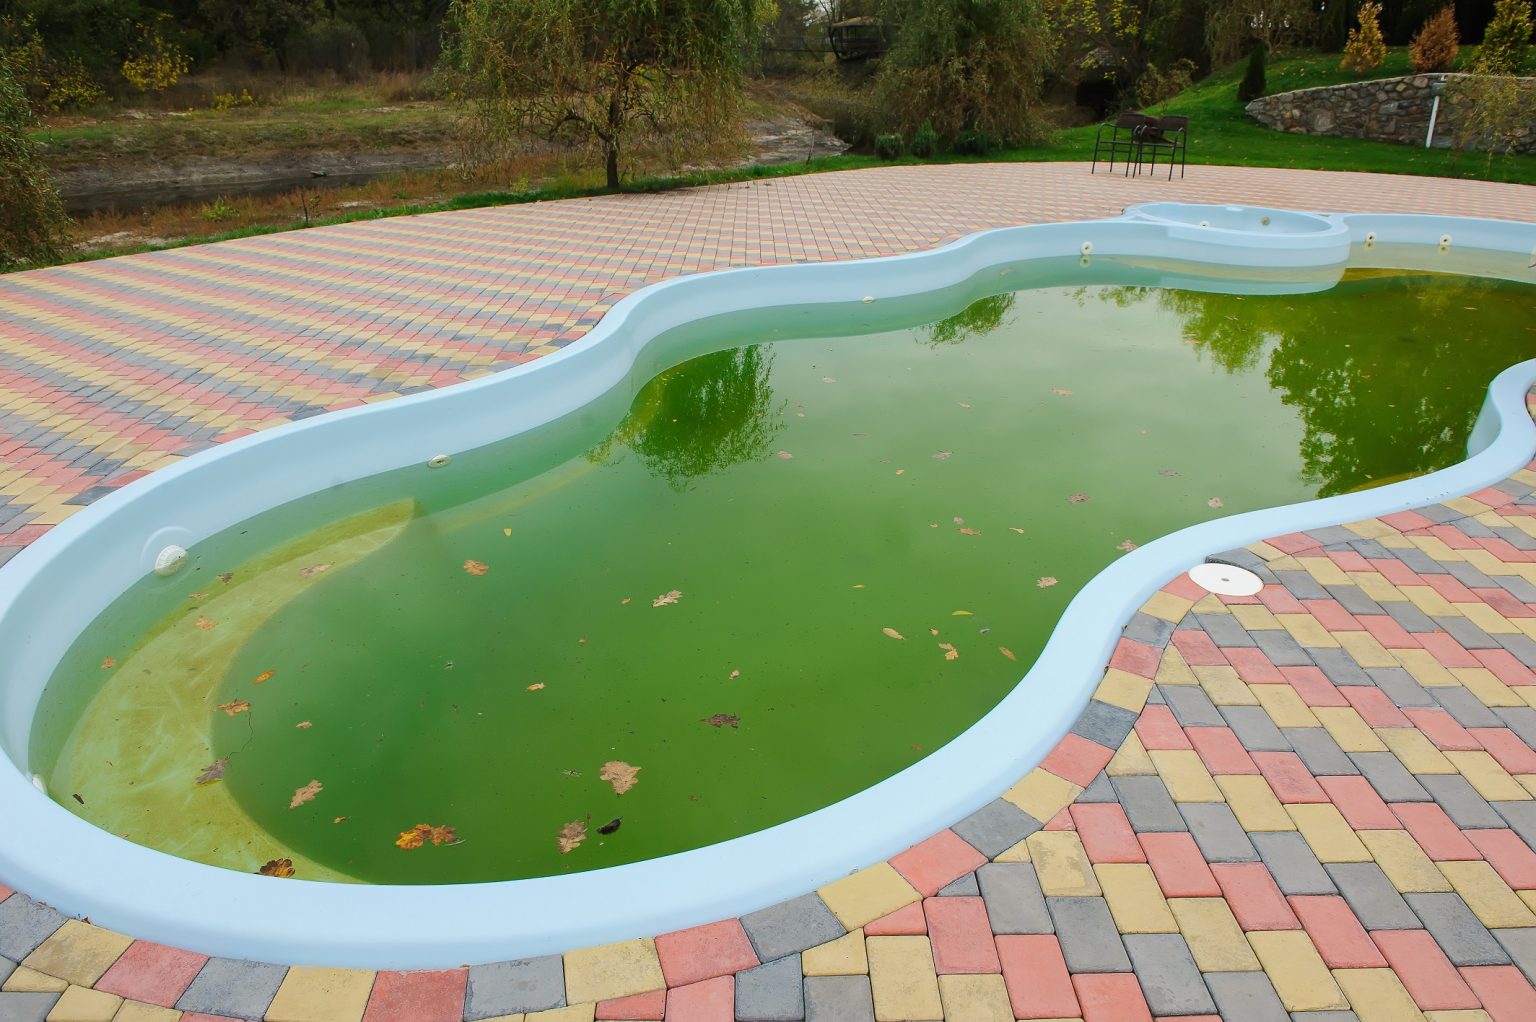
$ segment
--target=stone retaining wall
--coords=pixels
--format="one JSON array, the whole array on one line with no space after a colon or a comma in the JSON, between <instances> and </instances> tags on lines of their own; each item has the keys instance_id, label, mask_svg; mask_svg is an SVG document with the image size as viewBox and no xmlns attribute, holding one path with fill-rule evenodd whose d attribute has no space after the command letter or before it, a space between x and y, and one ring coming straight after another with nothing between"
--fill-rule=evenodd
<instances>
[{"instance_id":1,"label":"stone retaining wall","mask_svg":"<svg viewBox=\"0 0 1536 1022\"><path fill-rule=\"evenodd\" d=\"M1299 90L1262 97L1247 104L1246 112L1267 127L1293 133L1385 140L1423 146L1433 103L1433 84L1444 81L1449 83L1441 103L1432 145L1447 149L1454 141L1460 110L1454 82L1468 76L1438 73L1375 80ZM1530 113L1536 100L1536 78L1521 78L1518 84L1527 97L1522 106L1527 116L1514 151L1536 153L1536 116Z\"/></svg>"}]
</instances>

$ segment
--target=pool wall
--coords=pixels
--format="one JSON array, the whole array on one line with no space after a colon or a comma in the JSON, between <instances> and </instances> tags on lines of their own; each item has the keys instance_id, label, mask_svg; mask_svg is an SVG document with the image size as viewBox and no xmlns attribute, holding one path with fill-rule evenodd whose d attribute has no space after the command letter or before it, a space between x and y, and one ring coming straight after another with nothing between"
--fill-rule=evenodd
<instances>
[{"instance_id":1,"label":"pool wall","mask_svg":"<svg viewBox=\"0 0 1536 1022\"><path fill-rule=\"evenodd\" d=\"M328 486L415 464L521 433L579 408L624 380L652 338L689 321L753 308L890 299L937 290L1040 257L1203 262L1267 273L1303 270L1336 278L1354 252L1353 264L1429 269L1464 248L1527 255L1536 249L1536 225L1407 215L1312 216L1244 207L1160 207L1121 219L1000 229L976 234L937 250L868 261L733 270L668 280L625 297L587 336L557 353L482 380L285 425L204 452L101 498L22 551L0 573L0 743L14 768L0 767L0 801L9 811L0 842L0 877L42 901L137 937L217 955L288 963L381 968L429 968L530 956L671 930L747 912L796 895L893 854L982 806L1038 763L1077 717L1098 681L1124 620L1168 578L1215 553L1273 535L1372 517L1470 492L1501 479L1530 461L1536 438L1524 397L1536 379L1536 359L1505 370L1491 386L1465 463L1432 475L1382 488L1202 523L1145 545L1097 574L1071 602L1034 667L996 708L947 746L890 779L825 809L758 833L661 859L567 876L474 885L371 887L282 880L236 873L167 856L99 831L35 790L26 771L31 720L53 668L89 621L149 570L165 545L189 546L252 515ZM1253 228L1252 215L1266 214L1276 229Z\"/></svg>"}]
</instances>

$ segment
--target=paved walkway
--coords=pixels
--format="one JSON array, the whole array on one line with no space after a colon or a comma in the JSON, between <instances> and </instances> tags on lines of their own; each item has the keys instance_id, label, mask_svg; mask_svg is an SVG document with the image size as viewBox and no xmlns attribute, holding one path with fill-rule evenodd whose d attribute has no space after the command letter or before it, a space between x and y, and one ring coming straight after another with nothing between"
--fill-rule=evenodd
<instances>
[{"instance_id":1,"label":"paved walkway","mask_svg":"<svg viewBox=\"0 0 1536 1022\"><path fill-rule=\"evenodd\" d=\"M898 856L784 904L691 930L538 959L427 973L377 973L214 960L102 930L0 887L0 1020L461 1020L838 1020L1078 1018L1093 1022L1220 1016L1233 1022L1383 1020L1530 1022L1536 1011L1536 462L1504 483L1445 504L1260 543L1225 556L1258 572L1267 584L1258 598L1222 600L1175 579L1134 615L1090 707L1044 763L983 810ZM618 295L668 274L750 263L850 257L923 248L987 226L1112 214L1128 203L1166 197L1341 210L1433 211L1536 220L1536 188L1353 175L1199 167L1183 182L1090 177L1081 165L889 168L645 197L616 197L353 225L0 278L0 561L97 494L208 444L299 416L463 379L547 352L580 334Z\"/></svg>"}]
</instances>

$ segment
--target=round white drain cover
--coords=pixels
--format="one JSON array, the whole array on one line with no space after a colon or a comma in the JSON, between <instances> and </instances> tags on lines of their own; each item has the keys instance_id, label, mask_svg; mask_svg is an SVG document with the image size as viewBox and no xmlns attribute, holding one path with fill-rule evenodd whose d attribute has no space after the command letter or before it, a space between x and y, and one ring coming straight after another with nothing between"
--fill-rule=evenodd
<instances>
[{"instance_id":1,"label":"round white drain cover","mask_svg":"<svg viewBox=\"0 0 1536 1022\"><path fill-rule=\"evenodd\" d=\"M1196 584L1213 593L1225 596L1252 596L1261 591L1264 585L1259 577L1246 569L1226 564L1209 562L1197 565L1189 570L1188 575Z\"/></svg>"}]
</instances>

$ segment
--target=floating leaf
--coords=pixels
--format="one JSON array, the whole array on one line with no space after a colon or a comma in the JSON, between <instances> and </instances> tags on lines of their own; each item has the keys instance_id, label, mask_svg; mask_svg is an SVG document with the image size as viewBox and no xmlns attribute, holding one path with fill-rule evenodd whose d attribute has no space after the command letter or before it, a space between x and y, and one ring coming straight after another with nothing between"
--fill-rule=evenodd
<instances>
[{"instance_id":1,"label":"floating leaf","mask_svg":"<svg viewBox=\"0 0 1536 1022\"><path fill-rule=\"evenodd\" d=\"M580 819L564 824L557 835L557 843L561 854L567 854L580 845L588 836L586 823Z\"/></svg>"},{"instance_id":2,"label":"floating leaf","mask_svg":"<svg viewBox=\"0 0 1536 1022\"><path fill-rule=\"evenodd\" d=\"M1158 475L1166 477L1178 477L1182 474L1175 470L1165 468L1158 470Z\"/></svg>"},{"instance_id":3,"label":"floating leaf","mask_svg":"<svg viewBox=\"0 0 1536 1022\"><path fill-rule=\"evenodd\" d=\"M533 692L543 690L545 687L545 683L537 682L527 686L526 691Z\"/></svg>"},{"instance_id":4,"label":"floating leaf","mask_svg":"<svg viewBox=\"0 0 1536 1022\"><path fill-rule=\"evenodd\" d=\"M1126 552L1131 552L1138 548L1138 546L1134 541L1126 540L1117 545L1117 549Z\"/></svg>"},{"instance_id":5,"label":"floating leaf","mask_svg":"<svg viewBox=\"0 0 1536 1022\"><path fill-rule=\"evenodd\" d=\"M935 460L947 460L952 456L953 452L944 450L939 451L930 456Z\"/></svg>"},{"instance_id":6,"label":"floating leaf","mask_svg":"<svg viewBox=\"0 0 1536 1022\"><path fill-rule=\"evenodd\" d=\"M213 629L217 626L217 622L208 619L204 616L200 615L194 624L197 628L204 631Z\"/></svg>"},{"instance_id":7,"label":"floating leaf","mask_svg":"<svg viewBox=\"0 0 1536 1022\"><path fill-rule=\"evenodd\" d=\"M1207 501L1208 506L1214 509L1220 509L1225 505L1220 497L1214 497Z\"/></svg>"},{"instance_id":8,"label":"floating leaf","mask_svg":"<svg viewBox=\"0 0 1536 1022\"><path fill-rule=\"evenodd\" d=\"M100 666L104 669L111 669L117 665L117 661L114 657L108 656L103 659Z\"/></svg>"},{"instance_id":9,"label":"floating leaf","mask_svg":"<svg viewBox=\"0 0 1536 1022\"><path fill-rule=\"evenodd\" d=\"M945 660L950 661L958 659L959 653L951 643L939 643L939 648L945 651Z\"/></svg>"},{"instance_id":10,"label":"floating leaf","mask_svg":"<svg viewBox=\"0 0 1536 1022\"><path fill-rule=\"evenodd\" d=\"M652 603L653 608L656 608L677 603L683 594L678 590L672 590L655 598Z\"/></svg>"},{"instance_id":11,"label":"floating leaf","mask_svg":"<svg viewBox=\"0 0 1536 1022\"><path fill-rule=\"evenodd\" d=\"M964 517L958 516L954 516L952 520L954 524L959 525L963 525L965 521Z\"/></svg>"},{"instance_id":12,"label":"floating leaf","mask_svg":"<svg viewBox=\"0 0 1536 1022\"><path fill-rule=\"evenodd\" d=\"M1052 395L1063 396L1069 396L1073 394L1073 390L1062 388L1052 388Z\"/></svg>"},{"instance_id":13,"label":"floating leaf","mask_svg":"<svg viewBox=\"0 0 1536 1022\"><path fill-rule=\"evenodd\" d=\"M1018 527L1009 527L1009 531L1022 535L1025 534L1025 529Z\"/></svg>"},{"instance_id":14,"label":"floating leaf","mask_svg":"<svg viewBox=\"0 0 1536 1022\"><path fill-rule=\"evenodd\" d=\"M1016 661L1017 658L1013 652L1006 647L999 646L999 651L1007 658L1012 661Z\"/></svg>"},{"instance_id":15,"label":"floating leaf","mask_svg":"<svg viewBox=\"0 0 1536 1022\"><path fill-rule=\"evenodd\" d=\"M905 636L894 629L889 627L882 628L883 635L884 634L891 638L899 640L904 640Z\"/></svg>"},{"instance_id":16,"label":"floating leaf","mask_svg":"<svg viewBox=\"0 0 1536 1022\"><path fill-rule=\"evenodd\" d=\"M394 843L398 847L405 850L420 848L425 842L424 833L418 829L413 829L402 832Z\"/></svg>"},{"instance_id":17,"label":"floating leaf","mask_svg":"<svg viewBox=\"0 0 1536 1022\"><path fill-rule=\"evenodd\" d=\"M334 565L330 562L326 562L313 565L300 569L299 574L303 577L312 577L321 574L330 569Z\"/></svg>"},{"instance_id":18,"label":"floating leaf","mask_svg":"<svg viewBox=\"0 0 1536 1022\"><path fill-rule=\"evenodd\" d=\"M930 634L936 638L939 634L939 630L935 628L930 628Z\"/></svg>"},{"instance_id":19,"label":"floating leaf","mask_svg":"<svg viewBox=\"0 0 1536 1022\"><path fill-rule=\"evenodd\" d=\"M431 827L428 835L434 846L451 845L459 843L455 828L444 825Z\"/></svg>"},{"instance_id":20,"label":"floating leaf","mask_svg":"<svg viewBox=\"0 0 1536 1022\"><path fill-rule=\"evenodd\" d=\"M291 878L296 874L292 860L287 858L282 858L268 861L261 866L257 872L261 875L282 878Z\"/></svg>"},{"instance_id":21,"label":"floating leaf","mask_svg":"<svg viewBox=\"0 0 1536 1022\"><path fill-rule=\"evenodd\" d=\"M484 576L488 571L488 565L472 559L464 562L463 569L472 576Z\"/></svg>"},{"instance_id":22,"label":"floating leaf","mask_svg":"<svg viewBox=\"0 0 1536 1022\"><path fill-rule=\"evenodd\" d=\"M252 684L260 684L270 679L275 675L275 671L271 670L266 670L253 679Z\"/></svg>"},{"instance_id":23,"label":"floating leaf","mask_svg":"<svg viewBox=\"0 0 1536 1022\"><path fill-rule=\"evenodd\" d=\"M230 571L226 571L218 574L216 577L222 583L227 584L232 580L234 572Z\"/></svg>"},{"instance_id":24,"label":"floating leaf","mask_svg":"<svg viewBox=\"0 0 1536 1022\"><path fill-rule=\"evenodd\" d=\"M833 384L837 382L835 378L829 377L822 377L822 383Z\"/></svg>"},{"instance_id":25,"label":"floating leaf","mask_svg":"<svg viewBox=\"0 0 1536 1022\"><path fill-rule=\"evenodd\" d=\"M1080 504L1086 502L1090 499L1087 494L1078 492L1070 495L1067 499L1072 504Z\"/></svg>"},{"instance_id":26,"label":"floating leaf","mask_svg":"<svg viewBox=\"0 0 1536 1022\"><path fill-rule=\"evenodd\" d=\"M323 789L321 782L312 779L309 783L295 790L289 805L290 810L313 800Z\"/></svg>"},{"instance_id":27,"label":"floating leaf","mask_svg":"<svg viewBox=\"0 0 1536 1022\"><path fill-rule=\"evenodd\" d=\"M501 531L503 531L503 536L510 537L512 533L512 528L505 528Z\"/></svg>"},{"instance_id":28,"label":"floating leaf","mask_svg":"<svg viewBox=\"0 0 1536 1022\"><path fill-rule=\"evenodd\" d=\"M600 779L610 784L617 795L621 795L634 787L637 783L637 774L641 768L629 764L622 761L609 761L603 765L600 774Z\"/></svg>"},{"instance_id":29,"label":"floating leaf","mask_svg":"<svg viewBox=\"0 0 1536 1022\"><path fill-rule=\"evenodd\" d=\"M973 616L972 612L967 610L957 610L952 612L951 616L956 617Z\"/></svg>"},{"instance_id":30,"label":"floating leaf","mask_svg":"<svg viewBox=\"0 0 1536 1022\"><path fill-rule=\"evenodd\" d=\"M598 828L598 833L602 835L609 835L615 833L620 829L622 822L622 817L617 817Z\"/></svg>"},{"instance_id":31,"label":"floating leaf","mask_svg":"<svg viewBox=\"0 0 1536 1022\"><path fill-rule=\"evenodd\" d=\"M351 818L348 816L340 816L333 818L333 824L339 824L347 821Z\"/></svg>"},{"instance_id":32,"label":"floating leaf","mask_svg":"<svg viewBox=\"0 0 1536 1022\"><path fill-rule=\"evenodd\" d=\"M1045 588L1056 585L1058 581L1055 577L1045 576L1037 580L1036 584L1038 588Z\"/></svg>"},{"instance_id":33,"label":"floating leaf","mask_svg":"<svg viewBox=\"0 0 1536 1022\"><path fill-rule=\"evenodd\" d=\"M959 407L964 409L968 409L972 407L969 403L963 402L959 402Z\"/></svg>"},{"instance_id":34,"label":"floating leaf","mask_svg":"<svg viewBox=\"0 0 1536 1022\"><path fill-rule=\"evenodd\" d=\"M740 677L741 673L739 669L737 670L732 670L728 676L728 680L735 680Z\"/></svg>"},{"instance_id":35,"label":"floating leaf","mask_svg":"<svg viewBox=\"0 0 1536 1022\"><path fill-rule=\"evenodd\" d=\"M718 729L725 726L729 726L736 729L739 725L739 716L732 714L722 714L718 713L700 721Z\"/></svg>"},{"instance_id":36,"label":"floating leaf","mask_svg":"<svg viewBox=\"0 0 1536 1022\"><path fill-rule=\"evenodd\" d=\"M204 785L215 782L223 778L228 761L228 757L224 757L205 767L195 780L196 785Z\"/></svg>"},{"instance_id":37,"label":"floating leaf","mask_svg":"<svg viewBox=\"0 0 1536 1022\"><path fill-rule=\"evenodd\" d=\"M237 699L219 705L217 709L232 717L240 713L250 710L251 705L248 701L241 699Z\"/></svg>"},{"instance_id":38,"label":"floating leaf","mask_svg":"<svg viewBox=\"0 0 1536 1022\"><path fill-rule=\"evenodd\" d=\"M621 600L621 605L626 605L631 602L631 598L626 597Z\"/></svg>"},{"instance_id":39,"label":"floating leaf","mask_svg":"<svg viewBox=\"0 0 1536 1022\"><path fill-rule=\"evenodd\" d=\"M780 450L775 453L777 457L783 460L793 460L793 455L789 452L784 450Z\"/></svg>"},{"instance_id":40,"label":"floating leaf","mask_svg":"<svg viewBox=\"0 0 1536 1022\"><path fill-rule=\"evenodd\" d=\"M582 776L580 771L567 769L560 770L560 772L567 777L578 778Z\"/></svg>"},{"instance_id":41,"label":"floating leaf","mask_svg":"<svg viewBox=\"0 0 1536 1022\"><path fill-rule=\"evenodd\" d=\"M899 469L895 471L895 474L899 476L905 474L905 469Z\"/></svg>"},{"instance_id":42,"label":"floating leaf","mask_svg":"<svg viewBox=\"0 0 1536 1022\"><path fill-rule=\"evenodd\" d=\"M971 536L978 536L982 535L981 531L969 528L965 528L963 527L958 530L960 534Z\"/></svg>"},{"instance_id":43,"label":"floating leaf","mask_svg":"<svg viewBox=\"0 0 1536 1022\"><path fill-rule=\"evenodd\" d=\"M864 584L853 584L852 588L857 590L866 588Z\"/></svg>"},{"instance_id":44,"label":"floating leaf","mask_svg":"<svg viewBox=\"0 0 1536 1022\"><path fill-rule=\"evenodd\" d=\"M297 723L295 726L296 729L309 729L313 726L311 721L306 720Z\"/></svg>"}]
</instances>

